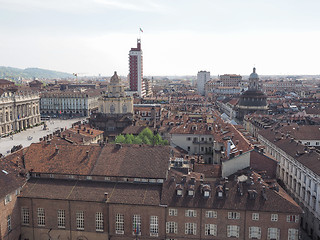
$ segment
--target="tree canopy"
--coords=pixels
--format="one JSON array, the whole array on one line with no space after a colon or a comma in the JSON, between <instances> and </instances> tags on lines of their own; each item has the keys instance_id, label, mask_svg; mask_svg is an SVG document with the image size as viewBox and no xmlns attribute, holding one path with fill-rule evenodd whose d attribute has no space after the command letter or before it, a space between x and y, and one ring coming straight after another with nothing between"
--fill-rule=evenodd
<instances>
[{"instance_id":1,"label":"tree canopy","mask_svg":"<svg viewBox=\"0 0 320 240\"><path fill-rule=\"evenodd\" d=\"M157 133L155 136L153 133L149 128L144 128L146 129L142 130L138 136L135 136L131 134L126 134L125 136L121 134L117 136L116 135L115 143L135 144L157 145L167 145L169 144L167 140L163 140L161 136Z\"/></svg>"}]
</instances>

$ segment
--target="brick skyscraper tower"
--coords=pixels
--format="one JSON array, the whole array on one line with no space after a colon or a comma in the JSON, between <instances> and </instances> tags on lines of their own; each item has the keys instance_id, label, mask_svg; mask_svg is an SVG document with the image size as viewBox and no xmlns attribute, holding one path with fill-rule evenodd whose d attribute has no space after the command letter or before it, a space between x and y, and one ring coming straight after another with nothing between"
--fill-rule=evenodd
<instances>
[{"instance_id":1,"label":"brick skyscraper tower","mask_svg":"<svg viewBox=\"0 0 320 240\"><path fill-rule=\"evenodd\" d=\"M140 97L144 97L146 93L144 84L143 79L143 62L141 46L141 39L137 39L137 47L135 48L131 48L130 52L129 53L129 74L130 90L133 91L137 91Z\"/></svg>"}]
</instances>

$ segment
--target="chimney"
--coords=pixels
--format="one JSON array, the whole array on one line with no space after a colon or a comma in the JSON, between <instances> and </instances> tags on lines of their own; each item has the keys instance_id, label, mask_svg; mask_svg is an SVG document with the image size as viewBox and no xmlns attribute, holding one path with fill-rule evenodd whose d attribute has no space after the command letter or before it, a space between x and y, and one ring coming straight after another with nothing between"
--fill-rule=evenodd
<instances>
[{"instance_id":1,"label":"chimney","mask_svg":"<svg viewBox=\"0 0 320 240\"><path fill-rule=\"evenodd\" d=\"M121 143L116 143L115 148L119 150L119 149L123 148L122 147Z\"/></svg>"},{"instance_id":2,"label":"chimney","mask_svg":"<svg viewBox=\"0 0 320 240\"><path fill-rule=\"evenodd\" d=\"M59 153L59 149L57 145L55 147L55 154L58 154Z\"/></svg>"},{"instance_id":3,"label":"chimney","mask_svg":"<svg viewBox=\"0 0 320 240\"><path fill-rule=\"evenodd\" d=\"M261 190L262 193L262 197L265 199L263 200L267 200L266 192L265 188L267 187L263 186L262 191Z\"/></svg>"},{"instance_id":4,"label":"chimney","mask_svg":"<svg viewBox=\"0 0 320 240\"><path fill-rule=\"evenodd\" d=\"M229 139L227 142L227 156L229 159L231 148L231 142Z\"/></svg>"}]
</instances>

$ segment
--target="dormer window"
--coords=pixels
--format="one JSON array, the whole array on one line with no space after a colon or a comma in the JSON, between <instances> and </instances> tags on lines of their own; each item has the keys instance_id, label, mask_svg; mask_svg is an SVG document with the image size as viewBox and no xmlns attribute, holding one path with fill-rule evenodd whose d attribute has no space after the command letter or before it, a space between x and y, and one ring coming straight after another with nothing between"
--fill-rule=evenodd
<instances>
[{"instance_id":1,"label":"dormer window","mask_svg":"<svg viewBox=\"0 0 320 240\"><path fill-rule=\"evenodd\" d=\"M189 196L193 196L194 194L194 190L188 190L188 194Z\"/></svg>"},{"instance_id":2,"label":"dormer window","mask_svg":"<svg viewBox=\"0 0 320 240\"><path fill-rule=\"evenodd\" d=\"M177 196L182 196L182 191L183 190L179 189L177 191Z\"/></svg>"},{"instance_id":3,"label":"dormer window","mask_svg":"<svg viewBox=\"0 0 320 240\"><path fill-rule=\"evenodd\" d=\"M223 193L222 192L218 192L218 197L221 198L223 197Z\"/></svg>"},{"instance_id":4,"label":"dormer window","mask_svg":"<svg viewBox=\"0 0 320 240\"><path fill-rule=\"evenodd\" d=\"M210 192L208 191L204 191L204 197L209 197L210 196Z\"/></svg>"}]
</instances>

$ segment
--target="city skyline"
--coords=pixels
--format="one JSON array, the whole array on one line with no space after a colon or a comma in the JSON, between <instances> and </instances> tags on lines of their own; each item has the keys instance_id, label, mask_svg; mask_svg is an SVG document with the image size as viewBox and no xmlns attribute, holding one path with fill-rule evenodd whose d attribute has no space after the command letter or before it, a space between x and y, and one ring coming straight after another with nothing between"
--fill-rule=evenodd
<instances>
[{"instance_id":1,"label":"city skyline","mask_svg":"<svg viewBox=\"0 0 320 240\"><path fill-rule=\"evenodd\" d=\"M267 75L320 74L317 67L317 57L320 53L317 43L320 39L320 32L317 28L320 21L317 11L320 6L319 2L312 0L302 2L298 1L259 1L245 0L240 2L233 0L223 2L202 0L195 3L191 1L166 1L148 0L130 1L94 0L70 1L0 0L0 21L3 37L0 41L0 50L2 54L0 65L22 68L35 67L67 72L75 72L86 75L111 75L115 71L125 76L129 73L128 60L128 50L135 45L141 27L144 31L141 35L141 42L144 59L144 76L173 75L196 75L199 70L210 71L212 75L231 73L249 75L255 65L259 75Z\"/></svg>"}]
</instances>

